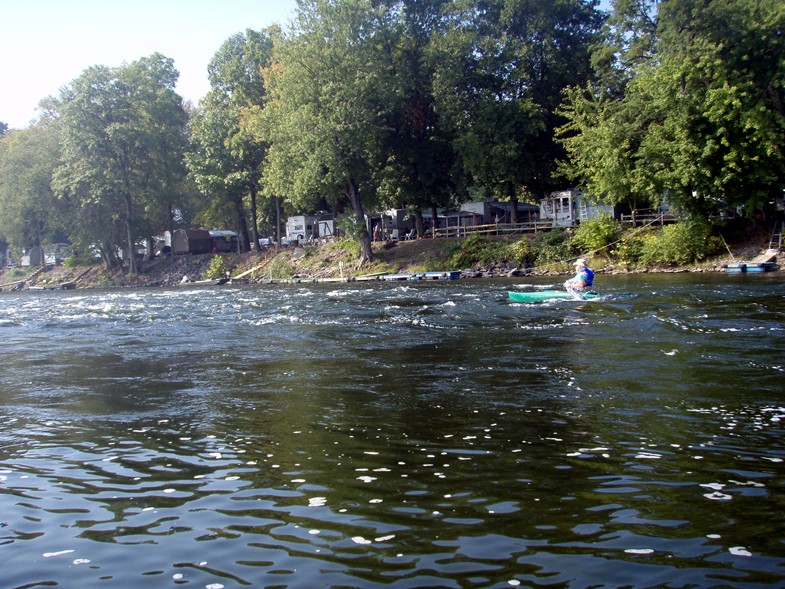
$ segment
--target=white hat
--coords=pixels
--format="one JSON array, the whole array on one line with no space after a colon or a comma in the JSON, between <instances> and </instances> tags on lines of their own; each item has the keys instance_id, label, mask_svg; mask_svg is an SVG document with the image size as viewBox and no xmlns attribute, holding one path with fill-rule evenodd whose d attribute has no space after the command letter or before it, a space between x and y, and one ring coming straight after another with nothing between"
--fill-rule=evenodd
<instances>
[{"instance_id":1,"label":"white hat","mask_svg":"<svg viewBox=\"0 0 785 589\"><path fill-rule=\"evenodd\" d=\"M575 261L574 266L587 267L586 259L580 258Z\"/></svg>"}]
</instances>

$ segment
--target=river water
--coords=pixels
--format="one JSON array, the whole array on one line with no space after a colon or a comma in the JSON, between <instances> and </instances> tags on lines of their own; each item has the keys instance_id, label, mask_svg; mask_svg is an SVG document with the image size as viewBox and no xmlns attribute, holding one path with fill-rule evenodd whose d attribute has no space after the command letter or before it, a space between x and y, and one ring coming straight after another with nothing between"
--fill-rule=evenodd
<instances>
[{"instance_id":1,"label":"river water","mask_svg":"<svg viewBox=\"0 0 785 589\"><path fill-rule=\"evenodd\" d=\"M768 587L785 585L785 274L749 276L698 274L599 277L602 300L528 305L507 302L507 289L554 287L554 279L467 280L414 283L349 283L16 293L0 295L0 587L290 587L548 587Z\"/></svg>"}]
</instances>

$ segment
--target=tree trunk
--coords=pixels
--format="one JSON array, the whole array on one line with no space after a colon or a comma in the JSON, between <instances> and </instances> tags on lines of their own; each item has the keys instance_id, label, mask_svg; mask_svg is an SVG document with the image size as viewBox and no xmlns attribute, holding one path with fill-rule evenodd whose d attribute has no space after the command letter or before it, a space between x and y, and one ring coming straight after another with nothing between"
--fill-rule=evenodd
<instances>
[{"instance_id":1,"label":"tree trunk","mask_svg":"<svg viewBox=\"0 0 785 589\"><path fill-rule=\"evenodd\" d=\"M275 197L275 203L276 207L275 216L276 219L275 224L275 231L274 236L276 241L276 245L279 246L281 245L281 233L280 229L281 225L281 201L279 197Z\"/></svg>"},{"instance_id":2,"label":"tree trunk","mask_svg":"<svg viewBox=\"0 0 785 589\"><path fill-rule=\"evenodd\" d=\"M510 216L509 223L518 223L518 195L516 192L515 186L511 183L507 183L507 189L509 193L510 203Z\"/></svg>"},{"instance_id":3,"label":"tree trunk","mask_svg":"<svg viewBox=\"0 0 785 589\"><path fill-rule=\"evenodd\" d=\"M125 195L126 215L125 224L127 236L128 255L129 264L128 269L128 275L135 275L137 272L136 256L135 254L133 224L132 219L132 199L129 193Z\"/></svg>"},{"instance_id":4,"label":"tree trunk","mask_svg":"<svg viewBox=\"0 0 785 589\"><path fill-rule=\"evenodd\" d=\"M242 198L237 198L235 201L235 205L238 221L238 243L239 253L247 252L250 248L247 220L243 206Z\"/></svg>"},{"instance_id":5,"label":"tree trunk","mask_svg":"<svg viewBox=\"0 0 785 589\"><path fill-rule=\"evenodd\" d=\"M348 198L351 202L356 221L362 229L360 233L360 238L361 253L358 268L362 267L365 263L373 260L373 254L371 244L371 239L366 226L364 212L358 189L354 179L348 181L346 189Z\"/></svg>"},{"instance_id":6,"label":"tree trunk","mask_svg":"<svg viewBox=\"0 0 785 589\"><path fill-rule=\"evenodd\" d=\"M251 236L253 243L251 250L257 252L260 250L257 213L257 188L255 184L252 184L250 188L251 208Z\"/></svg>"},{"instance_id":7,"label":"tree trunk","mask_svg":"<svg viewBox=\"0 0 785 589\"><path fill-rule=\"evenodd\" d=\"M418 238L424 237L425 231L424 222L421 208L420 210L418 207L415 211L415 225L416 231Z\"/></svg>"},{"instance_id":8,"label":"tree trunk","mask_svg":"<svg viewBox=\"0 0 785 589\"><path fill-rule=\"evenodd\" d=\"M432 218L432 232L431 237L434 238L436 237L436 231L439 225L437 208L434 204L431 208Z\"/></svg>"},{"instance_id":9,"label":"tree trunk","mask_svg":"<svg viewBox=\"0 0 785 589\"><path fill-rule=\"evenodd\" d=\"M174 257L172 249L174 234L174 209L172 204L170 203L168 208L169 210L168 224L170 243L169 255L168 256L170 265L174 263Z\"/></svg>"}]
</instances>

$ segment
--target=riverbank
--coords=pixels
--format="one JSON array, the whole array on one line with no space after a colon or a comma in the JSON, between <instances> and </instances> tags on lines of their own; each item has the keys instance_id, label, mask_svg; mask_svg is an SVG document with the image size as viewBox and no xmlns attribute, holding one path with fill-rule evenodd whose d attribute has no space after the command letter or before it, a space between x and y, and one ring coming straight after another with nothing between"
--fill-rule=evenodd
<instances>
[{"instance_id":1,"label":"riverbank","mask_svg":"<svg viewBox=\"0 0 785 589\"><path fill-rule=\"evenodd\" d=\"M476 264L469 268L448 268L454 239L422 239L418 240L374 244L374 262L356 269L356 255L346 246L332 241L298 248L269 248L262 251L242 254L216 254L175 256L140 262L138 275L128 275L118 269L108 270L100 264L70 268L63 266L42 269L38 267L7 269L0 273L0 290L136 287L164 287L212 279L210 272L214 257L220 255L222 268L237 282L259 283L280 280L335 280L400 273L453 270L461 270L465 278L535 275L559 275L571 272L568 263L539 268L522 268L511 262ZM699 265L637 269L630 269L613 264L599 256L593 259L594 269L601 274L660 272L698 272L721 271L727 263L736 260L750 260L761 253L761 238L754 238L745 243L734 246L734 255L726 254L712 258Z\"/></svg>"}]
</instances>

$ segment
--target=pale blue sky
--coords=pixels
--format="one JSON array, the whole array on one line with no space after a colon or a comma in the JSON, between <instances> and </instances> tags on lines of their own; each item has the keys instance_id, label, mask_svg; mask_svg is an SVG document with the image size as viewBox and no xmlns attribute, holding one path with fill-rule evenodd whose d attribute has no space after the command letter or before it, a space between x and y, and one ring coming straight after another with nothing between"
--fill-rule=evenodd
<instances>
[{"instance_id":1,"label":"pale blue sky","mask_svg":"<svg viewBox=\"0 0 785 589\"><path fill-rule=\"evenodd\" d=\"M295 14L296 0L0 0L0 120L15 128L24 128L35 117L38 102L47 96L58 94L60 89L93 65L117 66L157 52L173 59L180 74L178 93L195 103L208 91L207 64L224 41L233 34L250 29L259 30L275 22L285 25Z\"/></svg>"}]
</instances>

